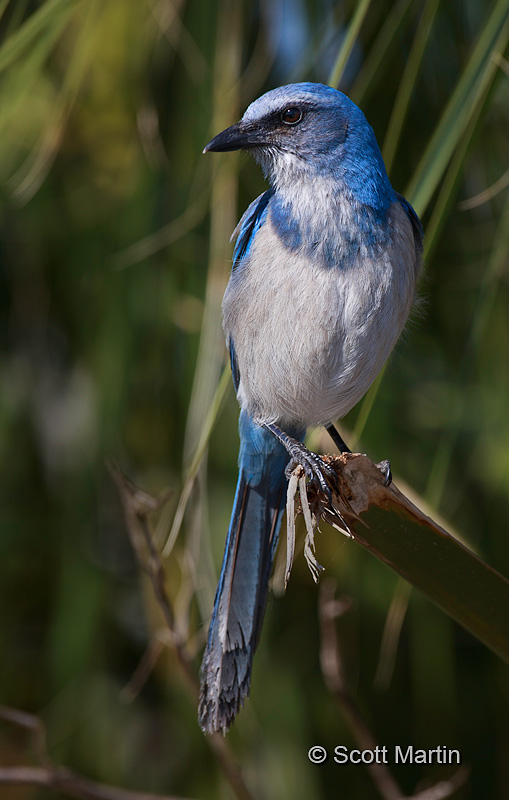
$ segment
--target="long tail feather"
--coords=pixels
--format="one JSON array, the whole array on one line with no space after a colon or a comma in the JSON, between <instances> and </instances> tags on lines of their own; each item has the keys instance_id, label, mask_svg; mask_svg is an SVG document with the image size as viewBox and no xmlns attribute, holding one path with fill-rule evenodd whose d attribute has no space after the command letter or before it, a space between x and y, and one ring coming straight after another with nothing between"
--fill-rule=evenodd
<instances>
[{"instance_id":1,"label":"long tail feather","mask_svg":"<svg viewBox=\"0 0 509 800\"><path fill-rule=\"evenodd\" d=\"M200 725L205 732L227 731L249 692L253 656L259 639L265 611L271 567L278 539L285 502L286 477L283 473L289 457L286 451L269 432L255 425L245 412L241 412L240 423L241 447L239 457L239 476L234 504L207 643L202 663L199 716Z\"/></svg>"}]
</instances>

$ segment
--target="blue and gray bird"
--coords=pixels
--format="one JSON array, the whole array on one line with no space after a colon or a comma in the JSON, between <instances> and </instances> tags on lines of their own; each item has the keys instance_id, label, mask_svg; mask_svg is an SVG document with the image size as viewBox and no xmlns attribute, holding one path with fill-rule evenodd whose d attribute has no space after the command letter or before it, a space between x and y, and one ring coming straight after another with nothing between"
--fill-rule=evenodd
<instances>
[{"instance_id":1,"label":"blue and gray bird","mask_svg":"<svg viewBox=\"0 0 509 800\"><path fill-rule=\"evenodd\" d=\"M240 405L239 479L202 667L199 719L204 732L227 731L249 692L253 657L260 635L267 600L269 579L285 504L288 466L300 462L309 477L324 488L325 463L302 444L307 429L324 425L342 452L348 450L332 423L347 413L367 391L389 356L405 324L413 302L422 251L422 227L411 205L391 187L375 136L362 111L344 94L323 84L301 83L280 87L263 95L249 106L241 121L214 137L203 152L248 150L262 167L271 187L249 205L233 235L236 239L231 276L223 299L223 318L234 383Z\"/></svg>"}]
</instances>

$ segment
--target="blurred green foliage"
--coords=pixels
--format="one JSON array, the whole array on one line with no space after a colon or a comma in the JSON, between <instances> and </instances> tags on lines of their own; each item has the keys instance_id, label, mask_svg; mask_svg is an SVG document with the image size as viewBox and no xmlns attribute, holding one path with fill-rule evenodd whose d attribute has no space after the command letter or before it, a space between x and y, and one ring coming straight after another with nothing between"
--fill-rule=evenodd
<instances>
[{"instance_id":1,"label":"blurred green foliage","mask_svg":"<svg viewBox=\"0 0 509 800\"><path fill-rule=\"evenodd\" d=\"M53 758L92 777L129 788L207 798L232 796L196 724L196 707L170 650L130 705L121 693L160 621L149 588L141 578L127 539L120 503L103 459L113 454L137 483L154 494L169 486L174 492L156 527L161 546L166 539L183 482L226 362L218 310L232 255L228 238L241 212L265 185L252 161L232 155L202 158L202 146L264 90L298 79L327 81L335 66L341 87L360 103L390 159L393 186L413 197L429 234L421 304L389 364L361 431L360 448L375 460L390 457L394 469L496 568L509 576L509 396L508 175L509 69L507 54L508 0L382 0L377 3L298 0L148 0L49 0L0 2L0 250L0 604L0 701L43 715ZM374 685L382 633L397 579L380 564L324 526L317 540L319 560L354 602L354 609L338 623L348 680L380 744L459 748L473 772L458 798L504 798L509 784L509 686L506 666L421 597L411 595L390 682ZM255 797L290 798L345 796L366 799L378 796L361 767L311 766L306 753L312 745L354 745L340 711L330 699L320 672L316 588L299 553L285 597L271 600L255 664L251 698L228 737ZM167 560L168 585L181 627L189 626L198 659L214 591L236 481L236 401L229 387L176 545ZM404 790L449 776L451 768L412 766L394 773ZM25 763L25 737L0 723L1 763ZM2 798L49 797L40 790L3 789ZM346 431L356 427L362 404L345 419ZM348 37L352 20L359 24L359 35Z\"/></svg>"}]
</instances>

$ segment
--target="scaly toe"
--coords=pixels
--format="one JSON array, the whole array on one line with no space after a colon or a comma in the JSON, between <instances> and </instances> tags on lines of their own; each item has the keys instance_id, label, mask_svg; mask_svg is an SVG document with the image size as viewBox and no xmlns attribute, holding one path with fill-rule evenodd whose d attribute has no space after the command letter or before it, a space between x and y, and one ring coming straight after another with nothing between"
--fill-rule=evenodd
<instances>
[{"instance_id":1,"label":"scaly toe","mask_svg":"<svg viewBox=\"0 0 509 800\"><path fill-rule=\"evenodd\" d=\"M329 483L336 486L337 480L337 476L333 469L327 464L317 454L310 452L303 444L297 448L293 448L292 458L285 472L288 479L297 465L301 466L310 482L316 486L327 498L329 504L332 504L332 495Z\"/></svg>"}]
</instances>

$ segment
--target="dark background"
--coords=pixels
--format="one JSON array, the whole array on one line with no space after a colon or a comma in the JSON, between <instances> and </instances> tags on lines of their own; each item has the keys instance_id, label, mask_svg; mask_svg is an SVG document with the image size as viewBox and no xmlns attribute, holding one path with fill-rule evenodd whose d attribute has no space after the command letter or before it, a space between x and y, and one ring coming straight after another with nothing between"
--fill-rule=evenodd
<instances>
[{"instance_id":1,"label":"dark background","mask_svg":"<svg viewBox=\"0 0 509 800\"><path fill-rule=\"evenodd\" d=\"M113 457L136 483L152 494L171 488L169 504L152 522L160 547L168 535L187 466L200 438L226 360L219 308L232 257L228 239L243 209L265 187L261 173L248 157L200 155L208 138L233 122L264 90L296 80L328 80L358 4L307 0L260 2L140 0L8 2L0 22L0 200L0 703L42 715L52 757L89 777L126 788L203 798L233 797L196 723L196 705L170 646L137 697L128 704L123 691L160 622L150 586L138 568L128 540L121 505L104 459ZM508 193L509 63L499 54L494 77L481 101L477 121L460 136L451 154L459 160L444 207L436 202L446 183L441 165L433 162L423 178L436 177L437 192L415 204L429 232L421 302L385 372L365 425L360 425L361 404L344 420L344 435L375 461L390 457L397 484L412 486L418 504L468 541L490 564L509 576L509 380ZM323 524L316 557L352 601L352 611L337 623L348 684L376 739L383 746L456 747L473 770L460 798L507 797L509 685L504 664L422 597L399 590L397 609L409 608L391 655L380 658L381 637L398 579L385 567ZM326 689L319 663L318 591L302 557L302 534L288 591L270 601L255 663L251 698L227 739L256 798L378 798L363 767L309 764L310 746L356 745L343 716ZM396 148L389 174L395 188L405 193L492 10L503 2L382 2L370 4L339 86L363 107L381 145ZM167 562L167 588L198 666L236 483L237 403L229 385L181 532ZM0 757L3 764L33 763L27 735L0 720ZM453 774L451 766L412 766L393 770L404 792ZM58 796L35 788L1 788L2 797L16 800ZM460 205L503 179L471 209ZM389 120L407 79L408 101ZM414 78L410 73L420 41L423 47ZM370 75L377 46L384 56ZM311 446L331 448L313 433Z\"/></svg>"}]
</instances>

